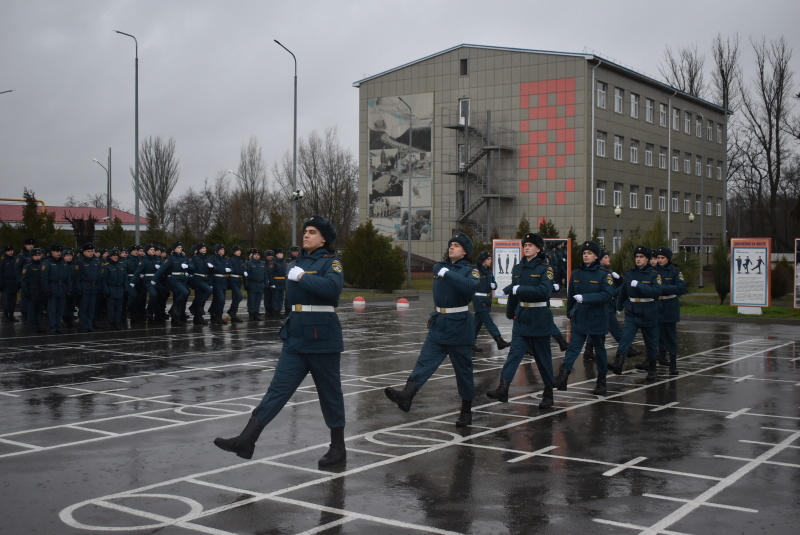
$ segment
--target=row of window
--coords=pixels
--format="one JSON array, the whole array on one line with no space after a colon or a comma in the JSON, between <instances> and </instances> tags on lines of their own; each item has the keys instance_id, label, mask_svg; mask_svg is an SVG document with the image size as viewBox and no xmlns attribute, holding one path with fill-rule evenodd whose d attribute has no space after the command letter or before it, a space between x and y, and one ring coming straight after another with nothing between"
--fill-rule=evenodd
<instances>
[{"instance_id":1,"label":"row of window","mask_svg":"<svg viewBox=\"0 0 800 535\"><path fill-rule=\"evenodd\" d=\"M607 132L598 130L596 138L596 156L601 157L606 157ZM632 138L629 145L629 163L639 164L640 141ZM619 161L623 160L623 153L624 137L614 135L613 158ZM653 153L655 148L654 144L646 143L644 154L644 166L653 167ZM672 154L671 169L675 172L680 172L681 150L674 149ZM692 175L692 163L693 157L691 153L685 152L683 158L683 173ZM694 156L694 175L703 176L703 158L700 154ZM667 147L660 146L658 164L660 169L667 169ZM706 178L713 178L715 163L714 158L705 158ZM717 160L716 165L716 176L717 180L722 180L722 161Z\"/></svg>"},{"instance_id":2,"label":"row of window","mask_svg":"<svg viewBox=\"0 0 800 535\"><path fill-rule=\"evenodd\" d=\"M713 141L716 131L716 142L722 144L723 131L721 123L715 123L711 120L705 120L702 113L694 113L684 110L683 115L684 133L692 136L692 126L694 118L695 136L702 139L705 121L705 136L708 141ZM624 88L614 87L614 113L625 113L625 92ZM638 120L640 112L640 97L637 93L629 92L629 109L630 117ZM606 109L606 97L608 90L608 84L597 80L597 107ZM653 99L645 98L645 122L654 123L655 103ZM658 102L659 116L659 126L668 127L668 104ZM681 109L672 107L672 129L680 132L681 122Z\"/></svg>"},{"instance_id":3,"label":"row of window","mask_svg":"<svg viewBox=\"0 0 800 535\"><path fill-rule=\"evenodd\" d=\"M612 247L611 252L614 253L618 252L621 248L621 244L623 232L620 228L612 231L613 236L612 241ZM602 248L606 249L607 234L608 234L606 229L597 229L598 241ZM671 248L674 252L678 252L679 237L679 233L673 231L671 239ZM706 244L711 244L715 242L715 239L711 233L706 233L705 236Z\"/></svg>"},{"instance_id":4,"label":"row of window","mask_svg":"<svg viewBox=\"0 0 800 535\"><path fill-rule=\"evenodd\" d=\"M683 200L683 212L687 214L691 213L700 214L702 209L702 195L696 194L694 200L694 207L692 207L692 198L690 193L684 193ZM715 199L711 196L707 196L705 204L705 215L712 216L712 208L715 208L715 216L722 217L722 199L718 197ZM596 204L602 206L606 205L606 196L607 182L599 179L596 184L596 193L595 200ZM639 208L640 187L636 185L629 185L629 199L628 208L635 209ZM614 183L612 206L623 206L623 183ZM654 188L646 187L644 191L644 210L653 210L653 200ZM667 190L660 189L658 199L658 211L667 212ZM680 191L673 191L671 199L671 212L679 213Z\"/></svg>"}]
</instances>

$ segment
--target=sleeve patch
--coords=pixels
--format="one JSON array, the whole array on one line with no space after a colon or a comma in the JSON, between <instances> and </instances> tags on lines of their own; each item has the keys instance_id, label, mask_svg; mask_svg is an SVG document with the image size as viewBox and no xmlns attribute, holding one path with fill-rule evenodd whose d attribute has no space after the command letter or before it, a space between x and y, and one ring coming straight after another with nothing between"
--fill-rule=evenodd
<instances>
[{"instance_id":1,"label":"sleeve patch","mask_svg":"<svg viewBox=\"0 0 800 535\"><path fill-rule=\"evenodd\" d=\"M340 273L342 273L343 269L341 262L338 260L334 260L332 263L332 268L335 272Z\"/></svg>"},{"instance_id":2,"label":"sleeve patch","mask_svg":"<svg viewBox=\"0 0 800 535\"><path fill-rule=\"evenodd\" d=\"M684 281L684 277L682 273L683 272L678 272L678 278L680 281Z\"/></svg>"},{"instance_id":3,"label":"sleeve patch","mask_svg":"<svg viewBox=\"0 0 800 535\"><path fill-rule=\"evenodd\" d=\"M658 276L657 274L656 279L657 284L662 284L662 280L659 274Z\"/></svg>"},{"instance_id":4,"label":"sleeve patch","mask_svg":"<svg viewBox=\"0 0 800 535\"><path fill-rule=\"evenodd\" d=\"M606 277L608 286L609 285L613 285L613 279L611 275L609 273Z\"/></svg>"},{"instance_id":5,"label":"sleeve patch","mask_svg":"<svg viewBox=\"0 0 800 535\"><path fill-rule=\"evenodd\" d=\"M472 277L476 279L480 279L480 275L477 269L473 269L472 272Z\"/></svg>"},{"instance_id":6,"label":"sleeve patch","mask_svg":"<svg viewBox=\"0 0 800 535\"><path fill-rule=\"evenodd\" d=\"M554 273L552 268L548 268L546 272L546 275L549 281L554 279Z\"/></svg>"}]
</instances>

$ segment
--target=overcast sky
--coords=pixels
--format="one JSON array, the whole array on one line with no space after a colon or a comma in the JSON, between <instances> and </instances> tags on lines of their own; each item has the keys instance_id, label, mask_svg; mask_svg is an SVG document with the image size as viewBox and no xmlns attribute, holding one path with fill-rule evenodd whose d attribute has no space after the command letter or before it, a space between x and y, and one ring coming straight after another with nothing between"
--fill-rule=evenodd
<instances>
[{"instance_id":1,"label":"overcast sky","mask_svg":"<svg viewBox=\"0 0 800 535\"><path fill-rule=\"evenodd\" d=\"M240 150L252 135L260 141L268 169L292 149L294 64L291 56L272 40L279 40L296 55L298 68L298 138L336 126L341 144L358 155L358 92L352 82L464 43L480 45L569 52L593 52L656 78L666 44L677 47L696 43L711 67L710 44L716 33L741 35L746 68L753 64L749 37L786 38L794 52L795 88L800 84L800 3L795 0L674 0L668 3L621 0L556 2L487 0L409 0L405 2L378 0L3 0L0 15L0 91L14 90L0 95L0 196L19 198L26 186L48 205L60 205L72 194L78 199L106 190L106 174L91 158L106 162L109 146L112 150L113 196L132 212L134 203L130 171L134 161L134 41L113 31L118 30L135 35L139 44L139 137L175 138L180 177L174 196L201 185L220 171L238 168Z\"/></svg>"}]
</instances>

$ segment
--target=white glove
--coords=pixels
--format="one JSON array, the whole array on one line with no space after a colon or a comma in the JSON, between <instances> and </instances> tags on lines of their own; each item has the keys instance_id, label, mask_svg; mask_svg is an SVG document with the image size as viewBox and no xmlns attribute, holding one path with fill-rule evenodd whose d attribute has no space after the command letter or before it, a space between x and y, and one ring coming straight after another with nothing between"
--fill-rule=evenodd
<instances>
[{"instance_id":1,"label":"white glove","mask_svg":"<svg viewBox=\"0 0 800 535\"><path fill-rule=\"evenodd\" d=\"M207 262L207 265L208 267L213 269L214 267L214 265L213 264L209 262L208 264Z\"/></svg>"},{"instance_id":2,"label":"white glove","mask_svg":"<svg viewBox=\"0 0 800 535\"><path fill-rule=\"evenodd\" d=\"M131 288L135 287L135 284L134 283L129 283L130 287L133 287Z\"/></svg>"},{"instance_id":3,"label":"white glove","mask_svg":"<svg viewBox=\"0 0 800 535\"><path fill-rule=\"evenodd\" d=\"M184 263L182 263L181 266L184 269L188 269L188 264Z\"/></svg>"},{"instance_id":4,"label":"white glove","mask_svg":"<svg viewBox=\"0 0 800 535\"><path fill-rule=\"evenodd\" d=\"M233 272L232 271L232 269L227 267L225 269L226 274L227 273Z\"/></svg>"},{"instance_id":5,"label":"white glove","mask_svg":"<svg viewBox=\"0 0 800 535\"><path fill-rule=\"evenodd\" d=\"M613 279L619 279L620 277L618 273L614 272L611 273Z\"/></svg>"},{"instance_id":6,"label":"white glove","mask_svg":"<svg viewBox=\"0 0 800 535\"><path fill-rule=\"evenodd\" d=\"M274 288L273 289L277 287L275 285L271 285L270 288Z\"/></svg>"},{"instance_id":7,"label":"white glove","mask_svg":"<svg viewBox=\"0 0 800 535\"><path fill-rule=\"evenodd\" d=\"M582 303L583 301L583 297L581 294L577 294L574 296L575 300L579 303Z\"/></svg>"},{"instance_id":8,"label":"white glove","mask_svg":"<svg viewBox=\"0 0 800 535\"><path fill-rule=\"evenodd\" d=\"M554 283L553 286L553 291L558 292L560 289L560 285L556 283Z\"/></svg>"},{"instance_id":9,"label":"white glove","mask_svg":"<svg viewBox=\"0 0 800 535\"><path fill-rule=\"evenodd\" d=\"M618 315L622 315L623 313L623 311L621 310L619 310L615 313Z\"/></svg>"},{"instance_id":10,"label":"white glove","mask_svg":"<svg viewBox=\"0 0 800 535\"><path fill-rule=\"evenodd\" d=\"M491 289L493 290L497 289L497 284L493 282L490 285Z\"/></svg>"},{"instance_id":11,"label":"white glove","mask_svg":"<svg viewBox=\"0 0 800 535\"><path fill-rule=\"evenodd\" d=\"M144 274L140 274L140 279L143 278L144 278Z\"/></svg>"},{"instance_id":12,"label":"white glove","mask_svg":"<svg viewBox=\"0 0 800 535\"><path fill-rule=\"evenodd\" d=\"M295 266L289 271L288 276L289 280L293 281L297 281L299 280L299 276L306 272L304 270L298 266Z\"/></svg>"},{"instance_id":13,"label":"white glove","mask_svg":"<svg viewBox=\"0 0 800 535\"><path fill-rule=\"evenodd\" d=\"M440 277L443 277L445 273L449 271L449 269L445 267L444 267L440 269L437 275Z\"/></svg>"},{"instance_id":14,"label":"white glove","mask_svg":"<svg viewBox=\"0 0 800 535\"><path fill-rule=\"evenodd\" d=\"M151 285L155 286L156 284L156 282L154 281L150 281L151 283Z\"/></svg>"},{"instance_id":15,"label":"white glove","mask_svg":"<svg viewBox=\"0 0 800 535\"><path fill-rule=\"evenodd\" d=\"M248 276L248 272L246 270L245 272L244 270L243 274L246 278Z\"/></svg>"},{"instance_id":16,"label":"white glove","mask_svg":"<svg viewBox=\"0 0 800 535\"><path fill-rule=\"evenodd\" d=\"M632 280L630 285L635 288L636 287L638 286L638 281L636 280Z\"/></svg>"},{"instance_id":17,"label":"white glove","mask_svg":"<svg viewBox=\"0 0 800 535\"><path fill-rule=\"evenodd\" d=\"M521 285L514 285L512 289L512 294L515 295L516 295L517 291L520 286Z\"/></svg>"},{"instance_id":18,"label":"white glove","mask_svg":"<svg viewBox=\"0 0 800 535\"><path fill-rule=\"evenodd\" d=\"M156 269L159 269L160 267L160 265L158 264L156 264L154 265Z\"/></svg>"}]
</instances>

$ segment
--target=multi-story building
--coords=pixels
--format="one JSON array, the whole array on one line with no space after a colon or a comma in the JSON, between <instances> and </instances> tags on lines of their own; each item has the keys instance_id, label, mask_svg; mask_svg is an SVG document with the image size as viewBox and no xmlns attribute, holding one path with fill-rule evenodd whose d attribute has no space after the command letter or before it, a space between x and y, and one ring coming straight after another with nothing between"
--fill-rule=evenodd
<instances>
[{"instance_id":1,"label":"multi-story building","mask_svg":"<svg viewBox=\"0 0 800 535\"><path fill-rule=\"evenodd\" d=\"M461 45L358 81L360 124L360 187L359 222L370 220L384 234L392 237L405 249L411 231L411 252L423 258L440 259L449 238L466 224L481 239L514 237L521 217L526 217L534 228L543 219L551 219L564 238L571 227L580 241L591 236L594 229L608 250L617 250L622 238L636 228L646 231L659 216L665 224L672 249L698 243L701 233L706 248L716 243L722 230L726 143L725 112L720 107L593 54L563 53L468 45Z\"/></svg>"}]
</instances>

